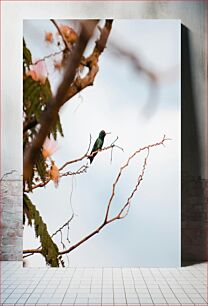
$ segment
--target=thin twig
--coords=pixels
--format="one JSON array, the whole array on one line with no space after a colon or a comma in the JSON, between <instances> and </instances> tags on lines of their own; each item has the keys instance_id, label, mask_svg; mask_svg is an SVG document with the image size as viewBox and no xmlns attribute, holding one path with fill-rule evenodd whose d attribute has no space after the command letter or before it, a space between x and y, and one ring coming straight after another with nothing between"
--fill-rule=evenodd
<instances>
[{"instance_id":1,"label":"thin twig","mask_svg":"<svg viewBox=\"0 0 208 306\"><path fill-rule=\"evenodd\" d=\"M89 154L89 152L88 154L91 144L91 134L90 136L90 140L89 145L85 154L79 158L72 160L68 161L62 165L59 169L59 173L60 172L67 166L71 164L79 162L94 155L96 153L105 151L110 149L113 150L114 148L118 148L123 151L124 151L123 148L117 145L115 145L115 143L118 139L118 135L115 141L114 142L108 146L101 149L99 149ZM68 171L64 173L60 174L60 178L66 176L74 175L78 175L86 172L89 167L87 163L86 165L82 165L78 170L71 172L73 171ZM32 190L33 190L40 187L45 187L51 180L51 178L49 176L45 181L32 186ZM30 192L30 190L25 188L24 192ZM111 153L112 155L112 150Z\"/></svg>"},{"instance_id":2,"label":"thin twig","mask_svg":"<svg viewBox=\"0 0 208 306\"><path fill-rule=\"evenodd\" d=\"M71 52L72 50L72 49L65 37L59 26L55 20L54 19L50 19L51 21L54 25L58 31L60 35L61 36L65 46L65 50L66 49Z\"/></svg>"},{"instance_id":3,"label":"thin twig","mask_svg":"<svg viewBox=\"0 0 208 306\"><path fill-rule=\"evenodd\" d=\"M61 237L61 241L63 248L65 248L65 244L63 242L62 230L67 226L67 240L70 245L69 234L69 225L70 223L73 219L75 214L74 213L74 212L71 201L72 199L73 188L73 184L72 183L72 187L70 195L70 205L72 210L72 214L70 218L58 229L50 236L52 238L60 232ZM25 258L33 255L35 253L32 253L28 254L22 257ZM36 249L41 250L41 246L40 246ZM67 261L69 262L68 255L67 257Z\"/></svg>"},{"instance_id":4,"label":"thin twig","mask_svg":"<svg viewBox=\"0 0 208 306\"><path fill-rule=\"evenodd\" d=\"M111 156L110 161L112 164L113 151L114 147L116 147L122 150L123 151L125 150L121 147L117 145L115 145L115 144L118 139L118 135L115 140L111 143L112 148L111 149Z\"/></svg>"},{"instance_id":5,"label":"thin twig","mask_svg":"<svg viewBox=\"0 0 208 306\"><path fill-rule=\"evenodd\" d=\"M112 187L112 191L108 204L104 221L104 223L107 222L110 209L111 205L113 199L115 194L115 190L122 173L125 168L127 168L131 160L142 151L147 150L148 150L153 147L161 145L163 145L163 143L167 140L171 140L167 138L165 138L165 134L162 140L162 141L143 147L134 152L128 159L126 163L121 167L119 172L117 176L115 181L114 182Z\"/></svg>"},{"instance_id":6,"label":"thin twig","mask_svg":"<svg viewBox=\"0 0 208 306\"><path fill-rule=\"evenodd\" d=\"M49 54L38 60L31 64L34 65L35 65L40 62L44 61L49 58L54 57L57 55L61 54L62 52L63 54L64 48L63 50L57 51L53 53Z\"/></svg>"},{"instance_id":7,"label":"thin twig","mask_svg":"<svg viewBox=\"0 0 208 306\"><path fill-rule=\"evenodd\" d=\"M24 255L23 258L29 257L35 254L33 253L29 253L31 254Z\"/></svg>"},{"instance_id":8,"label":"thin twig","mask_svg":"<svg viewBox=\"0 0 208 306\"><path fill-rule=\"evenodd\" d=\"M86 173L87 169L88 169L88 165L86 164L87 165L82 165L79 169L73 172L69 171L66 172L62 174L60 174L60 178L61 177L72 175L72 176L84 173Z\"/></svg>"},{"instance_id":9,"label":"thin twig","mask_svg":"<svg viewBox=\"0 0 208 306\"><path fill-rule=\"evenodd\" d=\"M117 141L119 137L117 136L115 140L110 144L113 145L114 145L116 141Z\"/></svg>"},{"instance_id":10,"label":"thin twig","mask_svg":"<svg viewBox=\"0 0 208 306\"><path fill-rule=\"evenodd\" d=\"M90 133L90 137L89 144L85 153L80 158L73 160L67 162L59 168L59 171L63 170L67 165L80 161L81 161L88 156L89 150L90 150L91 142L92 138Z\"/></svg>"},{"instance_id":11,"label":"thin twig","mask_svg":"<svg viewBox=\"0 0 208 306\"><path fill-rule=\"evenodd\" d=\"M66 223L65 223L57 230L51 235L51 239L53 237L65 227L71 222L74 217L74 212L71 217L70 216L69 221L68 219Z\"/></svg>"},{"instance_id":12,"label":"thin twig","mask_svg":"<svg viewBox=\"0 0 208 306\"><path fill-rule=\"evenodd\" d=\"M131 199L132 199L140 184L143 179L145 171L147 164L147 160L149 156L149 150L150 150L148 146L147 151L147 155L145 159L144 160L142 171L142 172L139 176L137 182L137 183L131 194L128 198L126 203L120 211L117 216L119 217L117 218L122 218L126 217L127 213L128 214L130 206ZM125 210L127 207L127 210L125 214L125 215L122 216L122 214Z\"/></svg>"}]
</instances>

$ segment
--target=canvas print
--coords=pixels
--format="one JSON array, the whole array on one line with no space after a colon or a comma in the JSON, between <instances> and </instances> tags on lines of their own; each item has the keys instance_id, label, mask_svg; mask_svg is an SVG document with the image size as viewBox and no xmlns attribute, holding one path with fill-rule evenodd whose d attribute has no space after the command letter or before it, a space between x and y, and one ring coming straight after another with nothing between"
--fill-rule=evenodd
<instances>
[{"instance_id":1,"label":"canvas print","mask_svg":"<svg viewBox=\"0 0 208 306\"><path fill-rule=\"evenodd\" d=\"M23 263L25 267L102 267L173 267L180 266L181 221L180 216L181 203L180 199L181 127L180 64L180 37L181 25L179 20L83 20L50 19L46 20L23 20L23 161L24 166L23 187L23 224L24 228L23 247Z\"/></svg>"}]
</instances>

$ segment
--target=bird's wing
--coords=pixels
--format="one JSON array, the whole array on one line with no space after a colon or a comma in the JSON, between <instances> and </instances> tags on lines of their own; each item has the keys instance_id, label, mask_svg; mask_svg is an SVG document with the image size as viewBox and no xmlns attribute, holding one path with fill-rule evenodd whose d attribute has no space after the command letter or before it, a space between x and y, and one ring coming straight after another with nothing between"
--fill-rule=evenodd
<instances>
[{"instance_id":1,"label":"bird's wing","mask_svg":"<svg viewBox=\"0 0 208 306\"><path fill-rule=\"evenodd\" d=\"M97 140L96 140L92 149L91 153L94 151L96 151L101 148L101 141L98 137Z\"/></svg>"},{"instance_id":2,"label":"bird's wing","mask_svg":"<svg viewBox=\"0 0 208 306\"><path fill-rule=\"evenodd\" d=\"M97 145L98 149L101 149L103 145L103 139L102 141L99 137L98 140L98 144Z\"/></svg>"}]
</instances>

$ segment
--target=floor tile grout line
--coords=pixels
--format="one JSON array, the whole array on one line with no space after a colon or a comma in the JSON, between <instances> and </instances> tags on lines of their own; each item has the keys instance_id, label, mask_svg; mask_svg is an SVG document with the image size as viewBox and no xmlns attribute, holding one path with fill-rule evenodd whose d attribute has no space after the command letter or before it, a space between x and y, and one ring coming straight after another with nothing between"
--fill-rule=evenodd
<instances>
[{"instance_id":1,"label":"floor tile grout line","mask_svg":"<svg viewBox=\"0 0 208 306\"><path fill-rule=\"evenodd\" d=\"M25 302L26 304L28 299L29 300L30 297L34 292L38 285L42 280L42 279L47 272L49 270L47 269L43 275L42 275L34 288L30 294L30 295L28 298ZM38 299L37 302L39 299L38 297Z\"/></svg>"},{"instance_id":2,"label":"floor tile grout line","mask_svg":"<svg viewBox=\"0 0 208 306\"><path fill-rule=\"evenodd\" d=\"M169 282L168 282L166 277L166 280L161 272L160 270L161 276L162 274L162 276L165 280L169 288L173 294L175 298L178 302L179 305L181 305L181 304L177 296L173 290L172 289ZM171 271L169 271L170 275L172 275Z\"/></svg>"},{"instance_id":3,"label":"floor tile grout line","mask_svg":"<svg viewBox=\"0 0 208 306\"><path fill-rule=\"evenodd\" d=\"M122 282L123 284L125 297L126 303L127 304L126 290L124 279L123 268L121 268Z\"/></svg>"},{"instance_id":4,"label":"floor tile grout line","mask_svg":"<svg viewBox=\"0 0 208 306\"><path fill-rule=\"evenodd\" d=\"M32 291L34 292L36 288L37 288L39 283L44 279L44 275L47 274L48 270L48 268L45 273L43 275L40 280L37 284L34 290ZM36 303L38 305L42 305L38 303L41 298L42 298L42 293L43 295L44 289L40 294L40 295ZM29 300L29 299L30 298L26 299ZM27 303L27 302L28 301L24 302ZM54 273L55 275L55 272Z\"/></svg>"},{"instance_id":5,"label":"floor tile grout line","mask_svg":"<svg viewBox=\"0 0 208 306\"><path fill-rule=\"evenodd\" d=\"M6 299L10 299L9 298L12 294L18 287L18 285L16 289L15 287L12 292L3 300L3 304L4 303L8 300ZM14 273L20 268L21 267L17 267L17 268ZM18 302L21 297L19 298L18 298L16 302ZM21 294L24 294L26 290L25 288L25 291ZM12 272L11 273L12 275Z\"/></svg>"},{"instance_id":6,"label":"floor tile grout line","mask_svg":"<svg viewBox=\"0 0 208 306\"><path fill-rule=\"evenodd\" d=\"M142 272L141 268L139 268L140 271L143 279L144 281L150 296L151 300L152 300L152 304L154 304L151 294L147 285L146 281Z\"/></svg>"},{"instance_id":7,"label":"floor tile grout line","mask_svg":"<svg viewBox=\"0 0 208 306\"><path fill-rule=\"evenodd\" d=\"M163 297L167 304L168 304L168 303L160 287L161 286L158 286ZM151 273L154 280L156 281L155 277L152 272L151 268L150 270L150 274ZM161 273L163 280L164 278L163 276L160 271L160 275ZM166 281L166 283L167 283L167 282ZM178 299L177 298L177 300L178 300Z\"/></svg>"},{"instance_id":8,"label":"floor tile grout line","mask_svg":"<svg viewBox=\"0 0 208 306\"><path fill-rule=\"evenodd\" d=\"M196 290L203 300L205 300L206 303L207 302L208 304L208 300L206 302L206 299L204 299L204 298L201 294L197 289L195 286L193 286L195 290ZM207 298L208 296L208 288L207 290ZM197 272L200 270L198 267ZM205 276L202 272L201 274L204 276ZM205 263L205 265L206 265L206 264ZM193 273L192 272L192 274L193 274ZM194 276L195 276L195 275L194 274Z\"/></svg>"},{"instance_id":9,"label":"floor tile grout line","mask_svg":"<svg viewBox=\"0 0 208 306\"><path fill-rule=\"evenodd\" d=\"M190 301L194 303L190 296L190 295L187 294L184 289L178 281L177 278L175 278L174 274L173 277L180 286L180 287L186 296ZM203 300L205 301L203 297L200 295ZM195 289L194 285L193 288Z\"/></svg>"},{"instance_id":10,"label":"floor tile grout line","mask_svg":"<svg viewBox=\"0 0 208 306\"><path fill-rule=\"evenodd\" d=\"M115 305L115 298L114 285L114 268L112 268L112 281L113 279L112 283L113 295L113 305Z\"/></svg>"},{"instance_id":11,"label":"floor tile grout line","mask_svg":"<svg viewBox=\"0 0 208 306\"><path fill-rule=\"evenodd\" d=\"M172 272L171 270L170 273L175 280L178 284L180 286L180 290L181 288L183 292L184 291L184 293L186 296L186 298L187 296L190 301L190 299L184 290L183 289L183 288L176 278L175 277ZM170 284L168 282L168 285L176 298L180 303L182 305L178 298L176 294L173 290L175 288L171 288Z\"/></svg>"},{"instance_id":12,"label":"floor tile grout line","mask_svg":"<svg viewBox=\"0 0 208 306\"><path fill-rule=\"evenodd\" d=\"M47 273L48 269L46 269L44 274L42 275L41 276L37 284L30 295L33 293L37 286L41 281L44 275ZM25 304L26 304L28 299L29 299L30 296L26 299ZM17 304L20 299L18 299L16 304Z\"/></svg>"},{"instance_id":13,"label":"floor tile grout line","mask_svg":"<svg viewBox=\"0 0 208 306\"><path fill-rule=\"evenodd\" d=\"M102 278L101 285L102 283L101 290L101 306L103 303L103 290L104 286L103 288L104 281L103 283L104 271L104 269L103 266L101 272L102 270Z\"/></svg>"},{"instance_id":14,"label":"floor tile grout line","mask_svg":"<svg viewBox=\"0 0 208 306\"><path fill-rule=\"evenodd\" d=\"M139 302L139 305L141 305L140 300L138 293L136 289L135 283L135 279L133 274L132 271L132 267L131 269L131 273L134 283L134 288Z\"/></svg>"},{"instance_id":15,"label":"floor tile grout line","mask_svg":"<svg viewBox=\"0 0 208 306\"><path fill-rule=\"evenodd\" d=\"M74 276L76 269L74 269L72 276L70 280L69 285L68 285L62 300L62 304L66 295L66 293L70 286L70 284ZM76 296L74 300L75 302L76 298ZM67 268L68 270L68 267ZM77 297L77 294L76 295Z\"/></svg>"},{"instance_id":16,"label":"floor tile grout line","mask_svg":"<svg viewBox=\"0 0 208 306\"><path fill-rule=\"evenodd\" d=\"M93 276L94 272L93 274L94 270L91 274L90 283L90 295L92 292L92 284ZM89 306L89 301L90 299L88 296L88 304Z\"/></svg>"},{"instance_id":17,"label":"floor tile grout line","mask_svg":"<svg viewBox=\"0 0 208 306\"><path fill-rule=\"evenodd\" d=\"M75 306L76 304L78 305L80 304L76 303L76 302L78 298L78 294L77 292L76 297L74 303ZM81 272L81 277L84 273L84 268L80 268L82 269ZM81 280L79 283L79 287L76 289L81 289ZM76 270L77 272L77 269ZM78 269L78 271L79 271L79 270ZM88 303L87 304L88 306Z\"/></svg>"}]
</instances>

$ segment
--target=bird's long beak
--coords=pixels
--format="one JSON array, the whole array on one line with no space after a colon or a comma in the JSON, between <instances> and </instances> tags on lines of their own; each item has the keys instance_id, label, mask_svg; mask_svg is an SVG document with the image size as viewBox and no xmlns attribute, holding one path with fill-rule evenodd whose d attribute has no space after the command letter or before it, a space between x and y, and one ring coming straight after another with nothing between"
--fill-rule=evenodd
<instances>
[{"instance_id":1,"label":"bird's long beak","mask_svg":"<svg viewBox=\"0 0 208 306\"><path fill-rule=\"evenodd\" d=\"M111 134L111 132L107 132L104 134L108 135L106 134Z\"/></svg>"}]
</instances>

